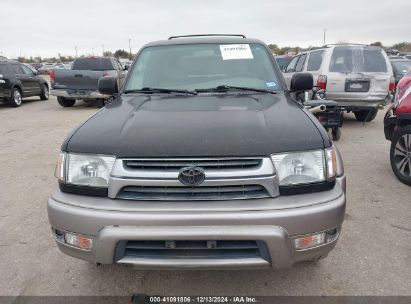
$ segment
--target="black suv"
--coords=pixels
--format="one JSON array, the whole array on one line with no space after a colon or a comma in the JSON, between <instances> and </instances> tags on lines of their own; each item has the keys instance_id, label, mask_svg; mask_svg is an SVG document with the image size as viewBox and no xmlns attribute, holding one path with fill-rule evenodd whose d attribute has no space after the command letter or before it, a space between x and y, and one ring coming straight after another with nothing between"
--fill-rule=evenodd
<instances>
[{"instance_id":1,"label":"black suv","mask_svg":"<svg viewBox=\"0 0 411 304\"><path fill-rule=\"evenodd\" d=\"M17 62L18 61L0 59L0 101L7 101L11 106L18 107L22 105L22 98L35 96L39 96L43 100L49 100L49 87L47 81L39 75L36 70L28 65Z\"/></svg>"},{"instance_id":2,"label":"black suv","mask_svg":"<svg viewBox=\"0 0 411 304\"><path fill-rule=\"evenodd\" d=\"M99 92L116 98L70 134L63 144L55 173L60 185L48 200L48 216L56 242L64 253L96 263L132 264L141 268L171 269L176 268L284 268L300 261L315 260L326 256L336 243L345 214L345 177L341 157L319 121L299 103L293 100L269 48L260 40L225 35L205 37L174 37L145 45L136 56L123 86L119 88L117 78L106 76L99 79ZM298 73L292 77L290 88L292 92L312 91L313 86L312 74Z\"/></svg>"}]
</instances>

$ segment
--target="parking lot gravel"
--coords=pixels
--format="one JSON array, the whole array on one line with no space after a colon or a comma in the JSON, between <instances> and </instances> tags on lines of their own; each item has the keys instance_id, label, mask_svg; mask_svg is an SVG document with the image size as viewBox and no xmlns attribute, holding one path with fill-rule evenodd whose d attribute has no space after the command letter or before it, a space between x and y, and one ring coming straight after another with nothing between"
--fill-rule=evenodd
<instances>
[{"instance_id":1,"label":"parking lot gravel","mask_svg":"<svg viewBox=\"0 0 411 304\"><path fill-rule=\"evenodd\" d=\"M98 110L95 106L88 106L81 101L72 108L61 108L54 97L47 101L32 100L24 103L21 108L12 108L5 104L0 105L0 295L129 295L136 293L167 295L340 295L411 295L411 188L399 182L392 172L389 161L389 142L385 140L383 133L383 119L384 111L380 111L375 121L364 124L356 121L352 114L346 115L341 138L337 143L344 159L347 178L347 211L340 241L327 258L314 263L301 263L288 270L206 271L143 271L131 267L115 265L96 265L69 257L59 252L53 240L48 222L46 206L47 197L58 184L53 176L55 164L61 143L71 129Z\"/></svg>"}]
</instances>

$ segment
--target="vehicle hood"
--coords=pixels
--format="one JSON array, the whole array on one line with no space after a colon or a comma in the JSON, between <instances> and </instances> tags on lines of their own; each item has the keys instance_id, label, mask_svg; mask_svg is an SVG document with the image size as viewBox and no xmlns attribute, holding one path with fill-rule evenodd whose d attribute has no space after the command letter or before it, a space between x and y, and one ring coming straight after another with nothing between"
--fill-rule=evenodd
<instances>
[{"instance_id":1,"label":"vehicle hood","mask_svg":"<svg viewBox=\"0 0 411 304\"><path fill-rule=\"evenodd\" d=\"M69 135L62 147L63 151L82 153L93 153L113 155L120 157L173 157L228 156L265 156L278 152L306 150L328 147L330 143L326 133L314 117L283 93L275 94L237 94L203 94L195 96L177 95L122 95L98 112Z\"/></svg>"}]
</instances>

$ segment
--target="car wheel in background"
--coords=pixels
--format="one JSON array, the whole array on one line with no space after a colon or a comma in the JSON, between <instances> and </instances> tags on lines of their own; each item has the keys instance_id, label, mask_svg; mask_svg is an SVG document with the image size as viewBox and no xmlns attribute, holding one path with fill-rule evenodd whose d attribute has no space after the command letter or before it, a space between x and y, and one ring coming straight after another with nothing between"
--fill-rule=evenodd
<instances>
[{"instance_id":1,"label":"car wheel in background","mask_svg":"<svg viewBox=\"0 0 411 304\"><path fill-rule=\"evenodd\" d=\"M75 104L76 100L72 99L69 99L59 96L57 98L59 104L64 107L71 107Z\"/></svg>"},{"instance_id":2,"label":"car wheel in background","mask_svg":"<svg viewBox=\"0 0 411 304\"><path fill-rule=\"evenodd\" d=\"M332 134L332 138L334 141L338 141L341 137L341 128L337 127L333 127L331 132Z\"/></svg>"},{"instance_id":3,"label":"car wheel in background","mask_svg":"<svg viewBox=\"0 0 411 304\"><path fill-rule=\"evenodd\" d=\"M41 100L48 100L49 98L49 90L48 85L44 84L42 87L42 91L40 97Z\"/></svg>"},{"instance_id":4,"label":"car wheel in background","mask_svg":"<svg viewBox=\"0 0 411 304\"><path fill-rule=\"evenodd\" d=\"M48 100L50 96L50 93L48 85L44 84L41 89L40 99L43 100Z\"/></svg>"},{"instance_id":5,"label":"car wheel in background","mask_svg":"<svg viewBox=\"0 0 411 304\"><path fill-rule=\"evenodd\" d=\"M390 154L390 158L391 166L395 174L399 180L408 185L411 185L411 125L407 126L401 127L394 133L391 144Z\"/></svg>"},{"instance_id":6,"label":"car wheel in background","mask_svg":"<svg viewBox=\"0 0 411 304\"><path fill-rule=\"evenodd\" d=\"M366 110L354 111L355 116L357 121L365 122L369 122L375 119L377 115L378 111L378 109L373 109L371 110Z\"/></svg>"},{"instance_id":7,"label":"car wheel in background","mask_svg":"<svg viewBox=\"0 0 411 304\"><path fill-rule=\"evenodd\" d=\"M98 99L96 102L97 107L100 108L104 107L106 104L106 99Z\"/></svg>"},{"instance_id":8,"label":"car wheel in background","mask_svg":"<svg viewBox=\"0 0 411 304\"><path fill-rule=\"evenodd\" d=\"M9 104L14 107L18 107L21 106L22 102L22 95L20 89L19 89L15 87L15 88L12 89L10 98L9 99Z\"/></svg>"}]
</instances>

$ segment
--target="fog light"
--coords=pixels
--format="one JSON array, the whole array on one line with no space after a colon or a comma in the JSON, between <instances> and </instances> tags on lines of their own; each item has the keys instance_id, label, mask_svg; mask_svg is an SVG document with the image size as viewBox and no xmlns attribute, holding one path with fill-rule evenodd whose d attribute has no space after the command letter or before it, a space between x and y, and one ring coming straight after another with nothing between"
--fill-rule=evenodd
<instances>
[{"instance_id":1,"label":"fog light","mask_svg":"<svg viewBox=\"0 0 411 304\"><path fill-rule=\"evenodd\" d=\"M66 244L82 249L88 250L92 249L93 244L92 239L91 237L81 236L83 235L78 235L71 233L65 232L64 238Z\"/></svg>"},{"instance_id":2,"label":"fog light","mask_svg":"<svg viewBox=\"0 0 411 304\"><path fill-rule=\"evenodd\" d=\"M338 238L339 234L339 228L334 228L336 229L328 230L326 233L326 241L327 243L335 241Z\"/></svg>"},{"instance_id":3,"label":"fog light","mask_svg":"<svg viewBox=\"0 0 411 304\"><path fill-rule=\"evenodd\" d=\"M295 248L298 250L306 249L319 246L325 243L325 231L321 233L307 235L295 238L294 241Z\"/></svg>"},{"instance_id":4,"label":"fog light","mask_svg":"<svg viewBox=\"0 0 411 304\"><path fill-rule=\"evenodd\" d=\"M64 232L60 230L56 229L53 231L55 232L55 236L58 238L60 238L64 237Z\"/></svg>"}]
</instances>

